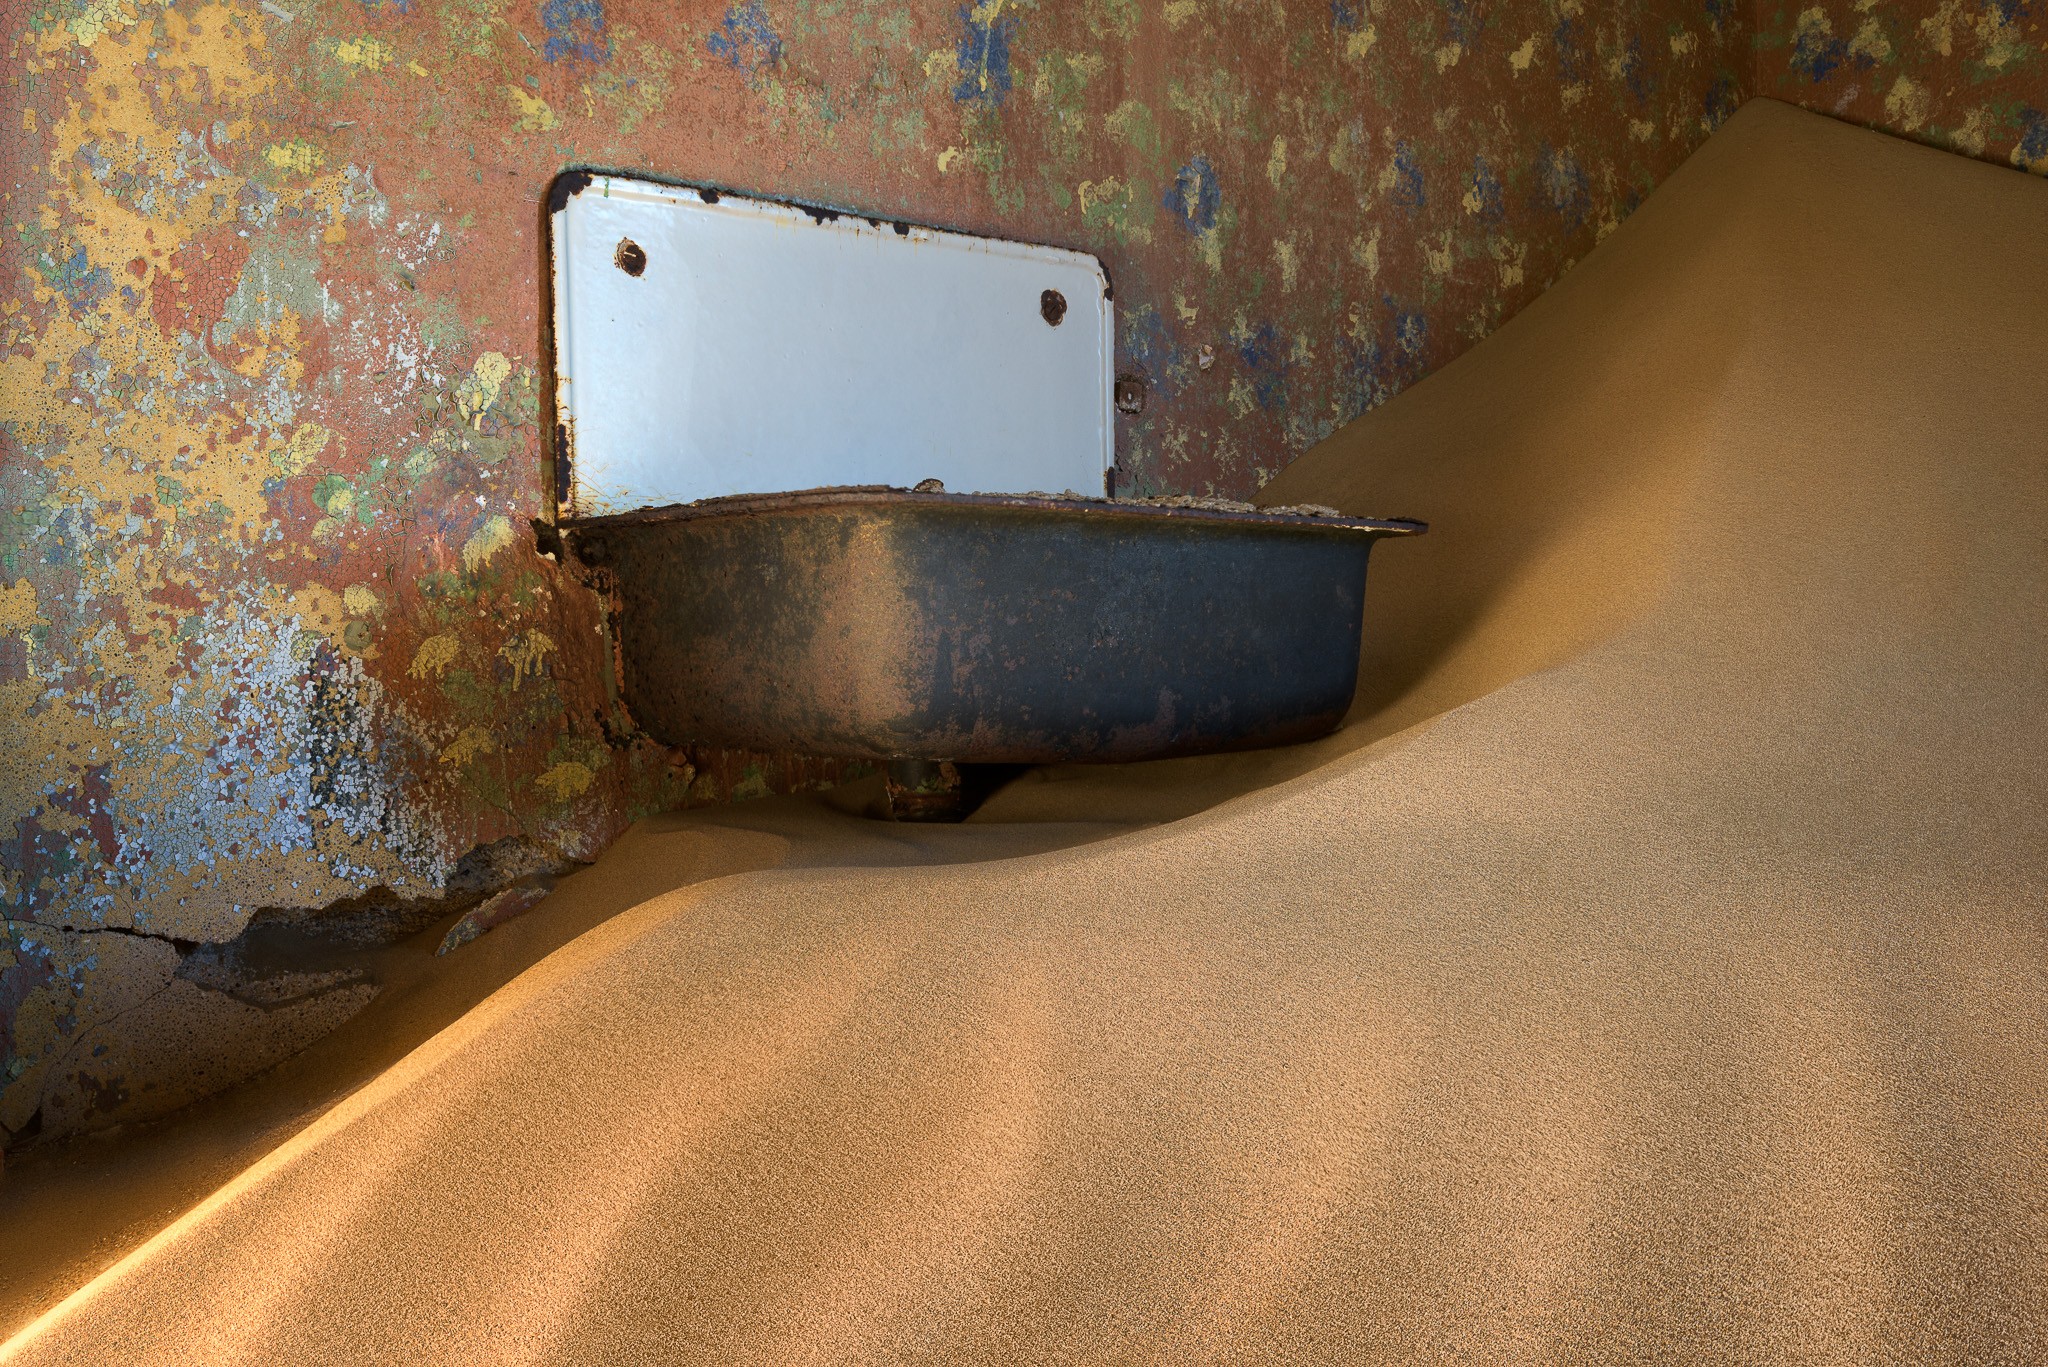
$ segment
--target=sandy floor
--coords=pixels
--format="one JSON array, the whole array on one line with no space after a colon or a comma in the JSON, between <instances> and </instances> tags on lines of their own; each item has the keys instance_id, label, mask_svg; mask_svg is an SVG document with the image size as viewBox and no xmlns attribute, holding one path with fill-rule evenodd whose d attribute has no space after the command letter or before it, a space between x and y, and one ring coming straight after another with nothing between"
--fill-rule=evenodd
<instances>
[{"instance_id":1,"label":"sandy floor","mask_svg":"<svg viewBox=\"0 0 2048 1367\"><path fill-rule=\"evenodd\" d=\"M2048 1356L2048 391L2048 183L1754 102L1565 281L1485 345L1293 466L1266 496L1430 519L1433 535L1376 553L1367 681L1352 728L1284 755L1036 776L999 794L946 865L846 855L874 837L839 823L840 853L664 892L581 933L400 1059L14 1340L0 1356L24 1362L2035 1362ZM582 874L596 890L657 876L645 844ZM1057 850L1088 833L1033 822L1185 818Z\"/></svg>"}]
</instances>

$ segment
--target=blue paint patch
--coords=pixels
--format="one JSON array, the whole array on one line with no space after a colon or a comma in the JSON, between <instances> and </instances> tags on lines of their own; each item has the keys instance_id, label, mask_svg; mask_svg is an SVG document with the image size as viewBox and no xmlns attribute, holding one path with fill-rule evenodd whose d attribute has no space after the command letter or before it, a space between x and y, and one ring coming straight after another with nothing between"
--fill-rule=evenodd
<instances>
[{"instance_id":1,"label":"blue paint patch","mask_svg":"<svg viewBox=\"0 0 2048 1367\"><path fill-rule=\"evenodd\" d=\"M1398 314L1395 327L1396 346L1405 359L1419 366L1422 360L1427 341L1428 327L1426 317L1418 310Z\"/></svg>"},{"instance_id":2,"label":"blue paint patch","mask_svg":"<svg viewBox=\"0 0 2048 1367\"><path fill-rule=\"evenodd\" d=\"M1011 88L1010 44L1016 25L1015 17L998 13L977 20L975 6L962 6L959 12L964 29L956 51L961 79L953 92L958 103L983 103L996 107L1003 104Z\"/></svg>"},{"instance_id":3,"label":"blue paint patch","mask_svg":"<svg viewBox=\"0 0 2048 1367\"><path fill-rule=\"evenodd\" d=\"M1538 198L1541 203L1555 212L1574 228L1583 226L1590 212L1591 197L1588 177L1568 148L1545 148L1541 152L1538 165Z\"/></svg>"},{"instance_id":4,"label":"blue paint patch","mask_svg":"<svg viewBox=\"0 0 2048 1367\"><path fill-rule=\"evenodd\" d=\"M1411 144L1404 139L1397 142L1393 162L1395 176L1391 197L1394 203L1404 208L1412 215L1424 207L1427 202L1422 170L1416 162Z\"/></svg>"},{"instance_id":5,"label":"blue paint patch","mask_svg":"<svg viewBox=\"0 0 2048 1367\"><path fill-rule=\"evenodd\" d=\"M1262 411L1272 412L1285 406L1288 373L1290 363L1284 342L1274 323L1262 322L1238 343L1239 358L1251 375L1251 384L1255 400Z\"/></svg>"},{"instance_id":6,"label":"blue paint patch","mask_svg":"<svg viewBox=\"0 0 2048 1367\"><path fill-rule=\"evenodd\" d=\"M612 56L611 42L605 31L605 16L601 0L546 0L539 10L541 24L547 35L543 49L543 57L551 64L571 58L603 64Z\"/></svg>"},{"instance_id":7,"label":"blue paint patch","mask_svg":"<svg viewBox=\"0 0 2048 1367\"><path fill-rule=\"evenodd\" d=\"M1473 166L1466 178L1466 186L1470 197L1467 204L1476 206L1473 210L1482 220L1499 221L1504 217L1504 197L1502 184L1483 155L1475 155Z\"/></svg>"},{"instance_id":8,"label":"blue paint patch","mask_svg":"<svg viewBox=\"0 0 2048 1367\"><path fill-rule=\"evenodd\" d=\"M1339 425L1346 423L1381 403L1390 394L1381 378L1382 352L1377 340L1369 337L1363 340L1341 334L1336 340L1337 386L1334 401Z\"/></svg>"},{"instance_id":9,"label":"blue paint patch","mask_svg":"<svg viewBox=\"0 0 2048 1367\"><path fill-rule=\"evenodd\" d=\"M1553 42L1557 51L1559 78L1566 84L1574 84L1585 79L1587 55L1584 40L1584 28L1578 18L1569 15L1560 19L1553 31Z\"/></svg>"},{"instance_id":10,"label":"blue paint patch","mask_svg":"<svg viewBox=\"0 0 2048 1367\"><path fill-rule=\"evenodd\" d=\"M1639 37L1632 35L1625 46L1620 60L1621 72L1633 99L1639 108L1646 106L1655 90L1656 81L1643 57L1642 43Z\"/></svg>"},{"instance_id":11,"label":"blue paint patch","mask_svg":"<svg viewBox=\"0 0 2048 1367\"><path fill-rule=\"evenodd\" d=\"M1163 399L1173 397L1183 386L1175 382L1175 374L1180 373L1185 357L1165 319L1156 307L1147 306L1128 311L1120 316L1121 353L1145 380L1149 390Z\"/></svg>"},{"instance_id":12,"label":"blue paint patch","mask_svg":"<svg viewBox=\"0 0 2048 1367\"><path fill-rule=\"evenodd\" d=\"M1739 85L1733 76L1724 72L1716 80L1707 92L1703 102L1702 115L1709 132L1716 130L1730 119L1741 104L1742 97Z\"/></svg>"},{"instance_id":13,"label":"blue paint patch","mask_svg":"<svg viewBox=\"0 0 2048 1367\"><path fill-rule=\"evenodd\" d=\"M1349 32L1358 30L1364 22L1364 6L1352 0L1331 0L1330 9L1333 28L1341 32Z\"/></svg>"},{"instance_id":14,"label":"blue paint patch","mask_svg":"<svg viewBox=\"0 0 2048 1367\"><path fill-rule=\"evenodd\" d=\"M1420 309L1405 307L1391 295L1382 295L1381 305L1394 319L1392 351L1384 357L1380 376L1383 389L1389 396L1418 381L1427 372L1426 353L1429 329L1426 317Z\"/></svg>"},{"instance_id":15,"label":"blue paint patch","mask_svg":"<svg viewBox=\"0 0 2048 1367\"><path fill-rule=\"evenodd\" d=\"M1704 11L1711 27L1718 32L1724 30L1731 20L1736 18L1741 9L1736 0L1705 0Z\"/></svg>"},{"instance_id":16,"label":"blue paint patch","mask_svg":"<svg viewBox=\"0 0 2048 1367\"><path fill-rule=\"evenodd\" d=\"M410 15L416 8L418 0L359 0L366 11L374 13L385 7L401 15Z\"/></svg>"},{"instance_id":17,"label":"blue paint patch","mask_svg":"<svg viewBox=\"0 0 2048 1367\"><path fill-rule=\"evenodd\" d=\"M1333 400L1339 425L1377 406L1420 378L1426 370L1426 352L1429 328L1426 317L1419 309L1405 308L1391 295L1382 295L1379 305L1394 319L1391 345L1383 345L1377 334L1360 339L1344 334L1335 339L1337 389Z\"/></svg>"},{"instance_id":18,"label":"blue paint patch","mask_svg":"<svg viewBox=\"0 0 2048 1367\"><path fill-rule=\"evenodd\" d=\"M36 264L38 272L50 288L63 296L73 313L77 315L91 308L116 289L112 275L106 267L91 265L85 248L81 244L69 258L59 259L46 254L39 255Z\"/></svg>"},{"instance_id":19,"label":"blue paint patch","mask_svg":"<svg viewBox=\"0 0 2048 1367\"><path fill-rule=\"evenodd\" d=\"M1163 207L1171 211L1188 231L1198 235L1214 228L1220 208L1221 200L1220 184L1213 166L1205 156L1198 154L1180 168L1172 185L1167 188L1162 201Z\"/></svg>"},{"instance_id":20,"label":"blue paint patch","mask_svg":"<svg viewBox=\"0 0 2048 1367\"><path fill-rule=\"evenodd\" d=\"M1810 82L1817 84L1823 81L1843 64L1847 56L1847 45L1843 40L1823 34L1817 28L1807 27L1800 31L1791 56L1792 67L1806 76Z\"/></svg>"},{"instance_id":21,"label":"blue paint patch","mask_svg":"<svg viewBox=\"0 0 2048 1367\"><path fill-rule=\"evenodd\" d=\"M2023 130L2015 148L2015 160L2031 165L2048 157L2048 113L2023 105L2019 118Z\"/></svg>"},{"instance_id":22,"label":"blue paint patch","mask_svg":"<svg viewBox=\"0 0 2048 1367\"><path fill-rule=\"evenodd\" d=\"M1484 21L1471 0L1441 0L1446 22L1447 35L1451 41L1468 48L1474 45Z\"/></svg>"},{"instance_id":23,"label":"blue paint patch","mask_svg":"<svg viewBox=\"0 0 2048 1367\"><path fill-rule=\"evenodd\" d=\"M780 65L784 52L784 43L772 26L760 0L745 0L728 8L719 27L708 39L708 50L753 80L764 70Z\"/></svg>"}]
</instances>

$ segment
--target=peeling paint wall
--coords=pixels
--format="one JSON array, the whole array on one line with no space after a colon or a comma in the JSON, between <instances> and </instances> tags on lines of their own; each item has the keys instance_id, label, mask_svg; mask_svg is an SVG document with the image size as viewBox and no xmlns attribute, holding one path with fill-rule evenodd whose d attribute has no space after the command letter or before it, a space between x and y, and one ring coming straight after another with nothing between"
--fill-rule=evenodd
<instances>
[{"instance_id":1,"label":"peeling paint wall","mask_svg":"<svg viewBox=\"0 0 2048 1367\"><path fill-rule=\"evenodd\" d=\"M2037 0L1832 0L1814 5L1761 5L1757 41L1756 92L1974 157L2048 176L2048 6Z\"/></svg>"},{"instance_id":2,"label":"peeling paint wall","mask_svg":"<svg viewBox=\"0 0 2048 1367\"><path fill-rule=\"evenodd\" d=\"M595 597L541 549L530 523L548 514L539 432L542 194L556 171L577 164L634 169L1096 251L1117 282L1120 365L1148 380L1150 404L1120 432L1123 466L1139 492L1247 493L1311 443L1456 355L1523 305L1606 233L1741 102L1757 55L1752 12L1731 0L1513 0L1073 0L741 0L731 5L643 0L17 0L4 10L10 99L0 141L0 727L0 881L13 957L0 976L0 1129L50 1134L156 1112L289 1052L367 999L360 982L246 982L195 946L232 944L259 909L315 908L380 887L396 898L442 896L472 850L509 848L526 864L589 857L639 813L830 776L799 761L709 755L698 768L634 736L607 683L608 643Z\"/></svg>"}]
</instances>

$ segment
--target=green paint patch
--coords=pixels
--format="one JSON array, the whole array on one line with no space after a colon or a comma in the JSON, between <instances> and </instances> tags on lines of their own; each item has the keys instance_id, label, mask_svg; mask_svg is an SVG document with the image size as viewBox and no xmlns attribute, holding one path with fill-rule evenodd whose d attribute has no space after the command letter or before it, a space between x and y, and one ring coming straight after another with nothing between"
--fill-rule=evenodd
<instances>
[{"instance_id":1,"label":"green paint patch","mask_svg":"<svg viewBox=\"0 0 2048 1367\"><path fill-rule=\"evenodd\" d=\"M215 345L226 346L245 328L266 331L278 327L290 313L300 318L331 323L341 319L342 307L319 278L319 249L312 231L269 230L251 244L250 254L212 334Z\"/></svg>"},{"instance_id":2,"label":"green paint patch","mask_svg":"<svg viewBox=\"0 0 2048 1367\"><path fill-rule=\"evenodd\" d=\"M1133 185L1113 177L1097 182L1083 182L1078 191L1082 221L1094 233L1112 235L1119 244L1149 243L1153 236L1151 224L1157 196L1137 191Z\"/></svg>"},{"instance_id":3,"label":"green paint patch","mask_svg":"<svg viewBox=\"0 0 2048 1367\"><path fill-rule=\"evenodd\" d=\"M759 800L772 795L772 791L758 763L748 763L739 781L733 785L729 799L736 802Z\"/></svg>"},{"instance_id":4,"label":"green paint patch","mask_svg":"<svg viewBox=\"0 0 2048 1367\"><path fill-rule=\"evenodd\" d=\"M1138 0L1088 0L1086 7L1087 21L1091 31L1099 36L1118 41L1128 41L1136 35L1141 17Z\"/></svg>"},{"instance_id":5,"label":"green paint patch","mask_svg":"<svg viewBox=\"0 0 2048 1367\"><path fill-rule=\"evenodd\" d=\"M1156 168L1164 164L1165 148L1157 123L1149 107L1136 100L1126 100L1107 116L1105 125L1111 135L1126 148L1137 153Z\"/></svg>"}]
</instances>

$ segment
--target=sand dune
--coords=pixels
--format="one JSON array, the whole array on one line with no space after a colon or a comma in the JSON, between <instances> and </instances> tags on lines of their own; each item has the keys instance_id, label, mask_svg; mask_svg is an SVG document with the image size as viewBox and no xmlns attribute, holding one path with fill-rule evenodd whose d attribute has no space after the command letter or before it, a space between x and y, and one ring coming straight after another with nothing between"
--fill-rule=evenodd
<instances>
[{"instance_id":1,"label":"sand dune","mask_svg":"<svg viewBox=\"0 0 2048 1367\"><path fill-rule=\"evenodd\" d=\"M1754 102L1566 279L1489 342L1291 467L1267 496L1430 518L1432 536L1377 553L1367 686L1345 735L1285 756L1036 778L1000 796L984 820L1176 808L1257 776L1296 776L1169 825L1057 852L951 867L746 873L652 899L559 949L14 1340L15 1363L1888 1361L2029 1362L2048 1358L2048 439L2040 358L2048 344L2048 183Z\"/></svg>"}]
</instances>

